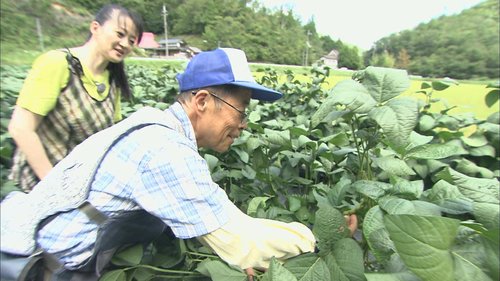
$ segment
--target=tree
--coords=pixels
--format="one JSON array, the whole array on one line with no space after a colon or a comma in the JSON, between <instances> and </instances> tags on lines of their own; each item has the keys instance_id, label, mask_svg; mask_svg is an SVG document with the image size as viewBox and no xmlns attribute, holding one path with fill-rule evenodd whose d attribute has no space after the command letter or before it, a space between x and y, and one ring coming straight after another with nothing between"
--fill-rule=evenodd
<instances>
[{"instance_id":1,"label":"tree","mask_svg":"<svg viewBox=\"0 0 500 281\"><path fill-rule=\"evenodd\" d=\"M410 57L406 49L404 48L399 51L398 56L396 60L395 66L398 68L404 69L408 69L410 62Z\"/></svg>"}]
</instances>

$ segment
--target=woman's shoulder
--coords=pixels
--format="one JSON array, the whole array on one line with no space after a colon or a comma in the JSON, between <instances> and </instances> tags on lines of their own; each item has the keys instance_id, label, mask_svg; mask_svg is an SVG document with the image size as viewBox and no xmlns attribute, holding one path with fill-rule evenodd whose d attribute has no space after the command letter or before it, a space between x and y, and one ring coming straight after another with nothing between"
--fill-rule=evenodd
<instances>
[{"instance_id":1,"label":"woman's shoulder","mask_svg":"<svg viewBox=\"0 0 500 281\"><path fill-rule=\"evenodd\" d=\"M48 66L55 67L66 65L67 65L67 62L66 57L67 53L63 50L50 50L38 56L34 63L34 65L46 67Z\"/></svg>"}]
</instances>

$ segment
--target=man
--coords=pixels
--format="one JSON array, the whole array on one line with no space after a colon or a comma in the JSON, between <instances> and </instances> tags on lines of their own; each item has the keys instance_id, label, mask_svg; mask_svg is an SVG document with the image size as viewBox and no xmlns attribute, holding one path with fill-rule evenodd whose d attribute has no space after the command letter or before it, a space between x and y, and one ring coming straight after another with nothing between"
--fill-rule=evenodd
<instances>
[{"instance_id":1,"label":"man","mask_svg":"<svg viewBox=\"0 0 500 281\"><path fill-rule=\"evenodd\" d=\"M315 250L315 237L305 225L249 217L238 209L228 198L224 191L212 180L207 164L197 151L201 147L225 152L247 126L245 110L251 98L267 101L278 100L282 94L255 83L243 51L236 49L219 49L198 54L192 59L184 72L177 77L180 88L178 101L165 111L148 108L140 110L118 124L96 134L77 147L29 194L14 194L1 203L2 226L2 252L27 255L39 247L61 266L54 270L61 276L61 272L91 271L99 273L111 256L102 257L101 241L106 235L100 235L100 227L112 228L110 221L124 214L139 213L151 222L147 227L151 235L139 235L146 241L169 227L176 237L183 239L195 237L211 248L226 262L244 269L251 275L253 267L266 268L273 256L281 260ZM90 273L82 279L98 278ZM36 236L36 245L28 239ZM133 224L138 219L128 218Z\"/></svg>"}]
</instances>

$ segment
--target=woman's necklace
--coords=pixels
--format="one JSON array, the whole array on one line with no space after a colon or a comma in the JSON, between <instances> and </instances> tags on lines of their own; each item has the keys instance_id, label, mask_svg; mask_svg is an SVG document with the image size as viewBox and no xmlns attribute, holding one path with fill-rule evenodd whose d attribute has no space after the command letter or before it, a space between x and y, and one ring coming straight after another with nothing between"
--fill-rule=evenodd
<instances>
[{"instance_id":1,"label":"woman's necklace","mask_svg":"<svg viewBox=\"0 0 500 281\"><path fill-rule=\"evenodd\" d=\"M100 94L102 94L106 89L106 85L104 83L100 83L95 81L94 82L97 88L97 92Z\"/></svg>"}]
</instances>

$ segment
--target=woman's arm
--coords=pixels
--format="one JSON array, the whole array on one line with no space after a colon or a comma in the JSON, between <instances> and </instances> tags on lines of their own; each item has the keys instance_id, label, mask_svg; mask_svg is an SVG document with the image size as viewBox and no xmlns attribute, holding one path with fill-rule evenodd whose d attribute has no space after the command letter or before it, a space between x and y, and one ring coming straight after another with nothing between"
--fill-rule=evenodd
<instances>
[{"instance_id":1,"label":"woman's arm","mask_svg":"<svg viewBox=\"0 0 500 281\"><path fill-rule=\"evenodd\" d=\"M13 112L8 128L10 134L18 147L26 156L28 162L31 167L40 180L44 178L52 168L53 166L49 160L45 150L36 131L44 116L34 113L19 106L16 106Z\"/></svg>"}]
</instances>

